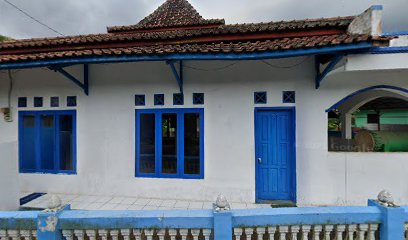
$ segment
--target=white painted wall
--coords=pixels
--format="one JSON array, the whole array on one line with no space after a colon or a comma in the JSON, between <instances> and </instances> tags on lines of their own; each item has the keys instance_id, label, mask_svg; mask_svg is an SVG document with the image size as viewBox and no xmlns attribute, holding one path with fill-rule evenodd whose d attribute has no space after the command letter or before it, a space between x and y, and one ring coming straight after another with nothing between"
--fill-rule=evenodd
<instances>
[{"instance_id":1,"label":"white painted wall","mask_svg":"<svg viewBox=\"0 0 408 240\"><path fill-rule=\"evenodd\" d=\"M408 70L408 53L396 53L394 54L370 54L362 55L364 54L351 55L347 57L347 63L345 66L345 71L353 71L382 70L380 71L389 70Z\"/></svg>"},{"instance_id":2,"label":"white painted wall","mask_svg":"<svg viewBox=\"0 0 408 240\"><path fill-rule=\"evenodd\" d=\"M17 159L16 153L17 153L17 142L10 142L8 143L0 143L0 178L1 176L0 185L0 211L5 211L18 210L19 206L19 193L18 172L16 159Z\"/></svg>"},{"instance_id":3,"label":"white painted wall","mask_svg":"<svg viewBox=\"0 0 408 240\"><path fill-rule=\"evenodd\" d=\"M21 191L30 191L154 197L177 199L192 199L213 201L219 193L223 193L231 201L255 201L254 114L254 107L294 106L282 103L282 90L295 90L297 94L297 194L299 205L344 205L365 204L368 198L374 198L382 188L390 189L399 202L408 204L408 189L404 184L408 179L404 171L408 166L408 154L340 153L328 153L327 148L327 116L325 110L348 94L367 86L385 84L408 87L406 79L398 72L359 72L333 74L325 80L319 90L314 90L314 67L313 58L292 69L272 68L259 61L244 61L219 71L199 71L187 68L185 72L185 107L192 107L192 92L205 92L205 180L134 178L135 135L134 94L146 94L147 108L153 108L153 94L164 93L166 102L165 108L174 108L171 95L179 90L169 67L164 63L137 63L91 66L90 96L86 96L73 84L58 74L45 69L25 70L16 72L16 85L13 97L15 107L18 96L28 96L30 107L34 96L45 96L45 106L49 106L49 96L59 96L63 99L70 95L78 95L77 120L78 151L77 158L77 175L20 174ZM5 123L0 118L0 142L17 141L17 122ZM186 62L185 65L206 69L214 69L229 65L233 62ZM252 94L256 91L268 91L268 105L254 106ZM5 105L6 74L0 74L0 107ZM268 61L274 65L291 66L304 58ZM78 68L70 71L79 73Z\"/></svg>"}]
</instances>

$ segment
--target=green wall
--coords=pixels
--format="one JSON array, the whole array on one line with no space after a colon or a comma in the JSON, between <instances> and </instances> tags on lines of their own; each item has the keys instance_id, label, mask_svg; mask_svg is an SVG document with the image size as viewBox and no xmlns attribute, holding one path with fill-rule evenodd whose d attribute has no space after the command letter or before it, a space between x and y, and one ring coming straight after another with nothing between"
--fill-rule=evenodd
<instances>
[{"instance_id":1,"label":"green wall","mask_svg":"<svg viewBox=\"0 0 408 240\"><path fill-rule=\"evenodd\" d=\"M408 124L408 110L385 110L381 112L380 119L380 123L383 124ZM359 112L354 114L355 118L355 127L363 127L367 125L367 114L374 114L377 112L373 111L361 111Z\"/></svg>"}]
</instances>

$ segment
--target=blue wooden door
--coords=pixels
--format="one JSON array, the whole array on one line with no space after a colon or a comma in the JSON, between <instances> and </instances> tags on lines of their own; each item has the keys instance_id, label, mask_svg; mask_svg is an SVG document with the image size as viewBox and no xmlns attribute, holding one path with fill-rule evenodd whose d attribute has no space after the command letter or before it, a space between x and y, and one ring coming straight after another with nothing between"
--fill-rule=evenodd
<instances>
[{"instance_id":1,"label":"blue wooden door","mask_svg":"<svg viewBox=\"0 0 408 240\"><path fill-rule=\"evenodd\" d=\"M268 200L291 200L295 201L295 176L296 172L295 159L295 118L294 109L281 109L275 110L261 109L257 109L255 115L255 136L256 154L255 158L256 166L256 196L258 202Z\"/></svg>"}]
</instances>

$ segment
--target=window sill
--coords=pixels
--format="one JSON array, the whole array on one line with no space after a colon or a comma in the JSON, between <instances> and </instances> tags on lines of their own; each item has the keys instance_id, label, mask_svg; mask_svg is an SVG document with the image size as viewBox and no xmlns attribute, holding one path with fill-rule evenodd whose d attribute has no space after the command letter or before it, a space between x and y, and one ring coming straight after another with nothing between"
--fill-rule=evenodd
<instances>
[{"instance_id":1,"label":"window sill","mask_svg":"<svg viewBox=\"0 0 408 240\"><path fill-rule=\"evenodd\" d=\"M19 174L33 174L50 175L77 175L77 172L76 171L72 171L56 172L40 171L20 171Z\"/></svg>"},{"instance_id":2,"label":"window sill","mask_svg":"<svg viewBox=\"0 0 408 240\"><path fill-rule=\"evenodd\" d=\"M144 179L167 179L184 180L204 180L204 177L199 175L193 176L186 176L182 177L178 176L152 176L140 175L136 175L135 178Z\"/></svg>"}]
</instances>

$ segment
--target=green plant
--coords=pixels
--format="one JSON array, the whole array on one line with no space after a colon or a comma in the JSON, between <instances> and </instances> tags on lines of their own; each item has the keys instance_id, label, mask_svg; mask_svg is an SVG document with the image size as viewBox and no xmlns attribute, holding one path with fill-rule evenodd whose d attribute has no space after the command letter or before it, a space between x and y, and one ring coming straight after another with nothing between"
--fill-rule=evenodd
<instances>
[{"instance_id":1,"label":"green plant","mask_svg":"<svg viewBox=\"0 0 408 240\"><path fill-rule=\"evenodd\" d=\"M340 127L340 123L339 119L334 118L330 118L328 121L328 130L331 131L335 131L339 129Z\"/></svg>"},{"instance_id":2,"label":"green plant","mask_svg":"<svg viewBox=\"0 0 408 240\"><path fill-rule=\"evenodd\" d=\"M0 43L1 41L10 40L11 38L1 35L0 36Z\"/></svg>"}]
</instances>

